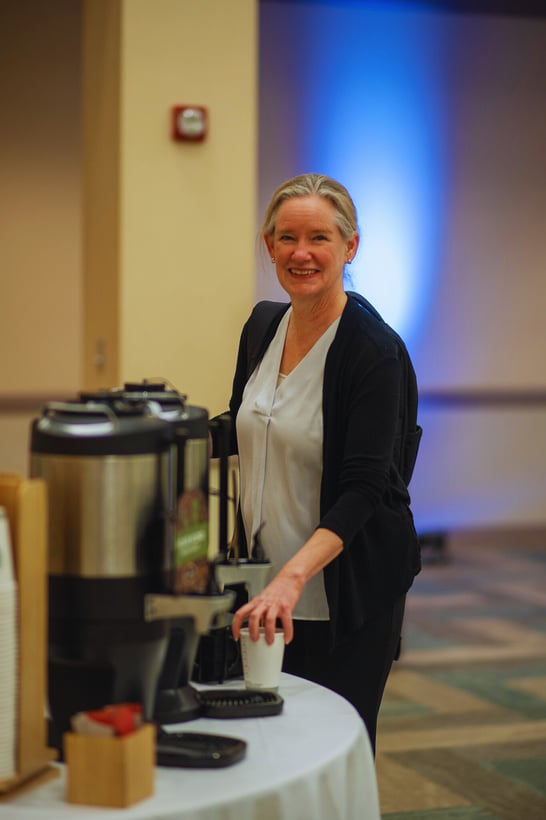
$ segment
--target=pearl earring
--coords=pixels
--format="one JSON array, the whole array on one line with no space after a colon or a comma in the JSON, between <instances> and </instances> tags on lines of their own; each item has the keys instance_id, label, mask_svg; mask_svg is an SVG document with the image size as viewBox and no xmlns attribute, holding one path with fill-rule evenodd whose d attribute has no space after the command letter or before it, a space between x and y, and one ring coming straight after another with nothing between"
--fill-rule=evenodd
<instances>
[{"instance_id":1,"label":"pearl earring","mask_svg":"<svg viewBox=\"0 0 546 820\"><path fill-rule=\"evenodd\" d=\"M273 255L271 258L271 262L274 263L276 262L276 259Z\"/></svg>"}]
</instances>

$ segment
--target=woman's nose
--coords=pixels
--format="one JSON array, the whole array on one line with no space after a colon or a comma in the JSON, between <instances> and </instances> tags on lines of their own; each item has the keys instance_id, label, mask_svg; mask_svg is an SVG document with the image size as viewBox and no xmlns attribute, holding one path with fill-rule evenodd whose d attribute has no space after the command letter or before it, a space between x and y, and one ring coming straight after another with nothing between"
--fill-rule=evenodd
<instances>
[{"instance_id":1,"label":"woman's nose","mask_svg":"<svg viewBox=\"0 0 546 820\"><path fill-rule=\"evenodd\" d=\"M307 242L303 241L299 241L293 251L293 256L297 259L305 259L309 257L309 248Z\"/></svg>"}]
</instances>

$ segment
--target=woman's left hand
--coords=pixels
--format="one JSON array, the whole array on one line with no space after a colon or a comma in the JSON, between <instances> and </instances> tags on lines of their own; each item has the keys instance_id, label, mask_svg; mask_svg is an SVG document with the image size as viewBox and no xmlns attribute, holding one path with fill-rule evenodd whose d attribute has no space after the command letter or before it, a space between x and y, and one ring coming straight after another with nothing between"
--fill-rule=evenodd
<instances>
[{"instance_id":1,"label":"woman's left hand","mask_svg":"<svg viewBox=\"0 0 546 820\"><path fill-rule=\"evenodd\" d=\"M281 622L286 644L290 643L293 638L293 628L292 613L300 597L304 585L299 579L288 575L282 570L266 587L263 591L237 610L232 620L232 632L235 639L239 639L241 626L244 620L248 619L249 634L252 640L258 640L260 627L264 627L267 644L273 644L277 620Z\"/></svg>"}]
</instances>

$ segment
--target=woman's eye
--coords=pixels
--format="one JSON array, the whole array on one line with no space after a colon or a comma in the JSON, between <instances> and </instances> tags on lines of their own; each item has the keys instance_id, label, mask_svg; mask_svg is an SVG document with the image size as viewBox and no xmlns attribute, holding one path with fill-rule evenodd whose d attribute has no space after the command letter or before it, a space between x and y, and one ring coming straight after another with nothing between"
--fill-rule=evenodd
<instances>
[{"instance_id":1,"label":"woman's eye","mask_svg":"<svg viewBox=\"0 0 546 820\"><path fill-rule=\"evenodd\" d=\"M293 236L285 234L284 234L279 237L280 242L281 241L291 241L293 240Z\"/></svg>"}]
</instances>

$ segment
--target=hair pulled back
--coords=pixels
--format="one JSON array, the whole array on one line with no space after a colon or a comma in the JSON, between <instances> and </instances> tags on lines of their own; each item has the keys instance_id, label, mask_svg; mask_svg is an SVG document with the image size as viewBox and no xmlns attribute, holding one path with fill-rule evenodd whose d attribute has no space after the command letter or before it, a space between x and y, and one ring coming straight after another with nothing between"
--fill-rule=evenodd
<instances>
[{"instance_id":1,"label":"hair pulled back","mask_svg":"<svg viewBox=\"0 0 546 820\"><path fill-rule=\"evenodd\" d=\"M301 197L313 195L321 196L331 202L336 212L336 222L343 238L349 240L358 232L356 208L346 188L340 183L324 174L306 173L292 178L281 184L273 194L266 211L262 226L262 235L272 237L275 230L278 211L283 202L294 197Z\"/></svg>"}]
</instances>

